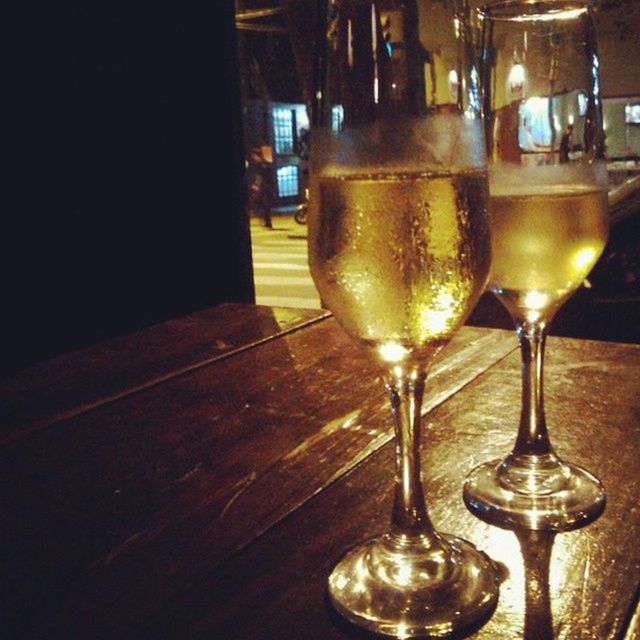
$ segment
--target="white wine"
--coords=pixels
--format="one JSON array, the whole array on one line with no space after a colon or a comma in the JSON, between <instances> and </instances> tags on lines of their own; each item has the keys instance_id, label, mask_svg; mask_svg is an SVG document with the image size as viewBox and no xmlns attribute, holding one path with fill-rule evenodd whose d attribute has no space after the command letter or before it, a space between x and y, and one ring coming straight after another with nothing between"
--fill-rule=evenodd
<instances>
[{"instance_id":1,"label":"white wine","mask_svg":"<svg viewBox=\"0 0 640 640\"><path fill-rule=\"evenodd\" d=\"M488 187L486 171L370 174L313 177L309 220L309 254L311 273L322 300L349 334L377 348L384 359L393 360L394 349L413 351L437 342L446 342L465 320L485 286L490 265L490 241L487 208Z\"/></svg>"},{"instance_id":2,"label":"white wine","mask_svg":"<svg viewBox=\"0 0 640 640\"><path fill-rule=\"evenodd\" d=\"M577 185L569 186L565 185L541 188L534 193L523 195L492 195L489 206L492 220L492 247L493 259L489 287L503 302L511 312L533 321L537 320L560 305L583 281L603 251L608 235L607 190Z\"/></svg>"}]
</instances>

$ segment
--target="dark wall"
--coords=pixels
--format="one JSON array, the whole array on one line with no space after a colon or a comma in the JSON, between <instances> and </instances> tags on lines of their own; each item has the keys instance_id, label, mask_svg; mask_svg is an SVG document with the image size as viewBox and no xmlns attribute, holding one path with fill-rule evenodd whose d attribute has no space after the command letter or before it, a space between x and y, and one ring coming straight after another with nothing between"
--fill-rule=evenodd
<instances>
[{"instance_id":1,"label":"dark wall","mask_svg":"<svg viewBox=\"0 0 640 640\"><path fill-rule=\"evenodd\" d=\"M100 0L43 12L27 9L3 26L7 72L2 89L7 137L2 210L2 373L52 355L222 301L254 302L248 221L244 207L242 130L233 0L217 0L205 6L176 3L110 3Z\"/></svg>"}]
</instances>

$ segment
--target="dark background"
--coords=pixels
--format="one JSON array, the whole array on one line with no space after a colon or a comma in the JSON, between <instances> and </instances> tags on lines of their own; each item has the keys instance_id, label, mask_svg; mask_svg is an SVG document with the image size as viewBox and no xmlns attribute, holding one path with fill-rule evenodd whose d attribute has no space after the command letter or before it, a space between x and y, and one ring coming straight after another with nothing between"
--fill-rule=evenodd
<instances>
[{"instance_id":1,"label":"dark background","mask_svg":"<svg viewBox=\"0 0 640 640\"><path fill-rule=\"evenodd\" d=\"M179 4L99 2L21 8L7 19L2 28L4 68L1 93L5 108L2 216L2 343L0 375L38 360L225 300L254 302L248 222L244 208L242 131L233 0L216 0L205 7Z\"/></svg>"}]
</instances>

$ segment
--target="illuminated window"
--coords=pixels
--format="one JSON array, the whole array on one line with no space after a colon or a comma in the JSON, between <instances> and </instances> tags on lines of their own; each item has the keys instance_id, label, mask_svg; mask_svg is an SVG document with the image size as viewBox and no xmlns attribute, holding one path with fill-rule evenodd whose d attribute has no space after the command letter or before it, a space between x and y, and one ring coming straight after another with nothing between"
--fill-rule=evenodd
<instances>
[{"instance_id":1,"label":"illuminated window","mask_svg":"<svg viewBox=\"0 0 640 640\"><path fill-rule=\"evenodd\" d=\"M286 197L294 197L298 195L299 191L299 184L298 165L287 165L277 169L277 178L278 196L283 198Z\"/></svg>"},{"instance_id":2,"label":"illuminated window","mask_svg":"<svg viewBox=\"0 0 640 640\"><path fill-rule=\"evenodd\" d=\"M640 104L629 104L625 105L625 124L640 124Z\"/></svg>"},{"instance_id":3,"label":"illuminated window","mask_svg":"<svg viewBox=\"0 0 640 640\"><path fill-rule=\"evenodd\" d=\"M344 117L344 110L341 105L337 105L332 107L332 132L340 132L342 129Z\"/></svg>"},{"instance_id":4,"label":"illuminated window","mask_svg":"<svg viewBox=\"0 0 640 640\"><path fill-rule=\"evenodd\" d=\"M294 137L293 133L294 123L294 117L291 109L281 108L273 108L273 121L274 127L275 149L276 153L283 154L292 154L294 151Z\"/></svg>"},{"instance_id":5,"label":"illuminated window","mask_svg":"<svg viewBox=\"0 0 640 640\"><path fill-rule=\"evenodd\" d=\"M557 149L568 124L575 127L572 144L578 144L584 138L585 115L588 107L585 94L576 90L554 95L551 101L545 96L530 97L519 104L519 146L522 151L535 152L548 152L551 144Z\"/></svg>"},{"instance_id":6,"label":"illuminated window","mask_svg":"<svg viewBox=\"0 0 640 640\"><path fill-rule=\"evenodd\" d=\"M519 113L520 117L519 140L520 149L527 151L533 151L540 147L547 146L551 144L551 131L549 117L549 102L547 97L531 97L520 104Z\"/></svg>"},{"instance_id":7,"label":"illuminated window","mask_svg":"<svg viewBox=\"0 0 640 640\"><path fill-rule=\"evenodd\" d=\"M587 111L587 97L585 93L581 92L579 92L577 98L578 96L579 115L581 116L585 116Z\"/></svg>"}]
</instances>

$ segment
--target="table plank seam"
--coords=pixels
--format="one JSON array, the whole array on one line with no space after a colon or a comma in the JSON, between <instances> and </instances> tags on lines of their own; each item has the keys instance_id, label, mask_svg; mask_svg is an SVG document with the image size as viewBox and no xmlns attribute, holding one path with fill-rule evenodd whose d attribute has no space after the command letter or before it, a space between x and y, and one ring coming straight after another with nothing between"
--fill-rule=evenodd
<instances>
[{"instance_id":1,"label":"table plank seam","mask_svg":"<svg viewBox=\"0 0 640 640\"><path fill-rule=\"evenodd\" d=\"M129 388L121 392L104 396L98 400L81 405L73 409L62 411L51 416L34 421L27 427L15 429L12 433L5 436L0 436L0 446L10 444L34 433L42 431L58 423L68 420L106 405L120 400L168 381L221 361L262 345L272 340L286 336L311 325L328 319L331 315L325 315L307 321L295 327L283 330L275 334L216 356L211 357L190 365L153 378L144 383Z\"/></svg>"},{"instance_id":2,"label":"table plank seam","mask_svg":"<svg viewBox=\"0 0 640 640\"><path fill-rule=\"evenodd\" d=\"M279 515L271 522L254 533L252 537L244 541L218 560L216 564L183 589L179 590L168 598L162 605L149 611L146 620L153 620L162 608L166 607L179 600L206 580L223 566L252 545L258 542L266 535L284 522L311 501L317 498L338 481L352 473L374 455L380 452L385 447L393 445L394 437L392 430L377 439L368 447L353 457L348 465L344 465L329 477L322 486L294 504L288 505L285 512ZM515 345L503 355L478 371L468 380L445 395L441 394L434 397L430 403L426 404L422 414L423 419L463 389L516 352L519 346ZM254 483L258 476L252 474L249 482L245 483L231 498L221 513L217 515L216 519L220 519L234 502ZM263 477L281 466L282 461L292 457L292 451L274 461L260 474ZM386 402L377 408L380 412L387 411ZM456 360L463 357L464 351L456 355ZM443 370L451 368L447 363Z\"/></svg>"}]
</instances>

